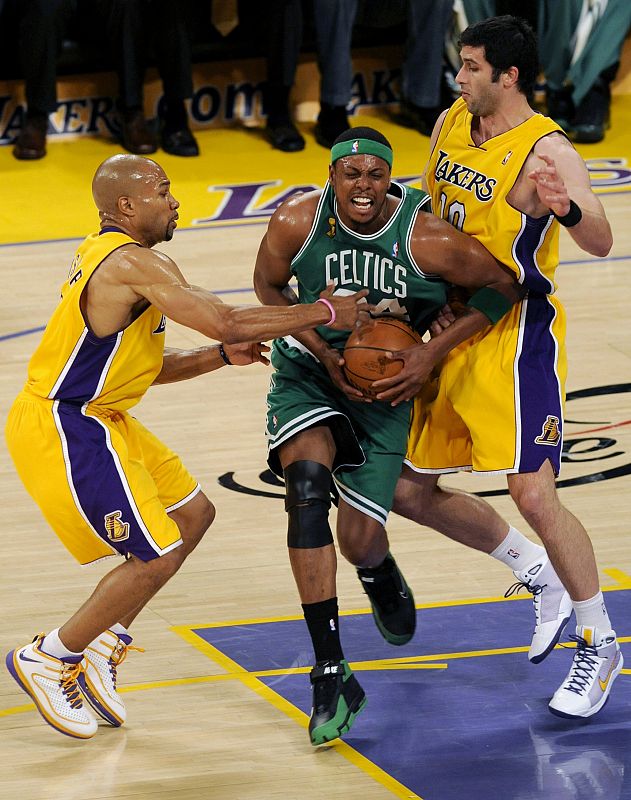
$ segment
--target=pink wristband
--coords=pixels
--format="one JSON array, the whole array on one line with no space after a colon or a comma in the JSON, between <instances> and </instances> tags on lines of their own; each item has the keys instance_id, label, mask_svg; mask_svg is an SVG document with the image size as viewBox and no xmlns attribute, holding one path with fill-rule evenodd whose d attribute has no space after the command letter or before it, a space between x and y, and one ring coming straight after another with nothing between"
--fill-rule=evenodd
<instances>
[{"instance_id":1,"label":"pink wristband","mask_svg":"<svg viewBox=\"0 0 631 800\"><path fill-rule=\"evenodd\" d=\"M315 302L320 302L326 305L330 312L331 316L330 320L324 325L328 327L332 325L336 320L336 313L334 308L332 304L328 299L322 298L318 298Z\"/></svg>"}]
</instances>

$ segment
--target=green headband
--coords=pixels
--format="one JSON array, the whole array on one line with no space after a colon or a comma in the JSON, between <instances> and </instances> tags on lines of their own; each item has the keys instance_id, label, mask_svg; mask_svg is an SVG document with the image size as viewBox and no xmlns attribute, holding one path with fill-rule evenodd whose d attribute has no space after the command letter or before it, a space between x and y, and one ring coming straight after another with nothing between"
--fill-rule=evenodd
<instances>
[{"instance_id":1,"label":"green headband","mask_svg":"<svg viewBox=\"0 0 631 800\"><path fill-rule=\"evenodd\" d=\"M369 154L374 155L384 160L390 168L392 167L393 155L392 149L388 146L374 140L362 138L340 142L332 147L331 154L332 164L342 157L363 154Z\"/></svg>"}]
</instances>

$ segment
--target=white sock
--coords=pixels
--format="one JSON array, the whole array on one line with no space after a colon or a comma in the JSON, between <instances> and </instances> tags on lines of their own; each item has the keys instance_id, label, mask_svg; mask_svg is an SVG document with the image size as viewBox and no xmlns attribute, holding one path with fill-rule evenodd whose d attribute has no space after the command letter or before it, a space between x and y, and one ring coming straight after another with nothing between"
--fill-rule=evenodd
<instances>
[{"instance_id":1,"label":"white sock","mask_svg":"<svg viewBox=\"0 0 631 800\"><path fill-rule=\"evenodd\" d=\"M490 555L504 564L514 571L517 572L521 571L545 554L545 549L541 546L531 541L515 528L510 526L506 537L503 541Z\"/></svg>"},{"instance_id":2,"label":"white sock","mask_svg":"<svg viewBox=\"0 0 631 800\"><path fill-rule=\"evenodd\" d=\"M64 645L59 636L59 628L48 633L42 641L40 648L49 655L59 659L73 658L81 658L83 654L82 652L78 653L72 652Z\"/></svg>"},{"instance_id":3,"label":"white sock","mask_svg":"<svg viewBox=\"0 0 631 800\"><path fill-rule=\"evenodd\" d=\"M576 621L577 627L582 626L596 627L600 633L606 633L612 630L612 627L604 601L603 594L599 591L593 598L583 601L574 601L572 603L576 616Z\"/></svg>"}]
</instances>

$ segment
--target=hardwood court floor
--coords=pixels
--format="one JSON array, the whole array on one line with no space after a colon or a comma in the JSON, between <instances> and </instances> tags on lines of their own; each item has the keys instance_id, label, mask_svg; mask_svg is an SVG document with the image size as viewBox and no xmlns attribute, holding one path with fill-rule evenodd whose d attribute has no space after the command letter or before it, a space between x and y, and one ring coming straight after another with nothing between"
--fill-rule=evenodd
<instances>
[{"instance_id":1,"label":"hardwood court floor","mask_svg":"<svg viewBox=\"0 0 631 800\"><path fill-rule=\"evenodd\" d=\"M268 369L257 366L222 370L186 383L153 388L137 409L139 418L183 457L217 507L217 520L196 552L137 620L133 631L145 654L132 653L120 671L130 718L123 730L104 728L86 744L64 738L45 726L5 671L0 672L0 786L3 796L68 800L76 797L250 800L421 797L346 743L313 751L303 730L304 716L291 704L276 699L245 673L235 677L226 663L181 634L187 629L232 622L296 617L300 609L285 551L285 516L281 498L235 492L217 483L228 472L237 484L271 495L281 490L259 480L266 467L263 431ZM570 395L566 436L571 442L563 472L562 500L590 530L605 586L623 586L631 567L628 525L631 498L627 468L631 458L631 344L628 275L631 266L630 183L623 183L627 161L616 164L618 183L610 160L631 158L626 132L631 121L628 98L616 97L613 129L603 144L581 150L585 158L599 158L602 198L615 231L615 248L605 261L592 260L563 233L559 294L568 307L569 391ZM28 358L53 307L79 237L96 227L96 216L87 192L94 167L116 149L109 142L83 140L50 144L49 156L39 165L16 164L5 147L0 150L0 167L3 176L0 245L3 294L0 300L0 415L3 419L24 379ZM250 274L265 222L250 213L290 186L324 182L327 153L312 142L302 156L279 155L250 133L201 133L202 158L185 162L158 154L182 203L182 228L164 250L177 261L190 281L225 293L226 302L255 303ZM0 496L3 524L0 645L3 653L28 641L37 632L58 626L75 610L110 564L79 570L51 533L18 481L4 445L0 449ZM393 549L421 605L501 597L512 577L502 565L392 516L389 527ZM419 175L427 153L427 140L368 114L355 122L380 126L396 147L395 175ZM192 221L215 215L227 193L207 188L249 182L263 185L239 218L195 227ZM368 611L365 597L350 565L340 560L338 593L343 611ZM187 348L203 341L195 332L168 324L167 344ZM448 483L476 491L501 490L501 481L459 476ZM527 530L506 496L489 497L500 512ZM628 691L629 674L620 677L609 708ZM409 744L419 759L432 736L431 728L424 739ZM368 728L373 739L389 739L376 718ZM459 626L476 616L476 605L465 605ZM520 624L517 640L527 646L531 629ZM420 612L418 637L433 637ZM542 675L541 696L557 688ZM463 684L460 702L467 704L467 687ZM423 673L432 692L432 670ZM587 729L598 739L598 722Z\"/></svg>"}]
</instances>

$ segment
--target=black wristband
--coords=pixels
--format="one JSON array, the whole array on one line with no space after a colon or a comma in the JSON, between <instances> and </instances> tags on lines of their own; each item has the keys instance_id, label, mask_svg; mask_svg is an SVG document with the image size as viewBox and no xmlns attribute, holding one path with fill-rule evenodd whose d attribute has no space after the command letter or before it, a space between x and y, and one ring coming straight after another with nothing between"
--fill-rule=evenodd
<instances>
[{"instance_id":1,"label":"black wristband","mask_svg":"<svg viewBox=\"0 0 631 800\"><path fill-rule=\"evenodd\" d=\"M569 228L574 226L580 222L582 218L582 212L578 205L572 200L570 200L570 207L568 213L564 216L559 216L553 213L553 214L562 226Z\"/></svg>"},{"instance_id":2,"label":"black wristband","mask_svg":"<svg viewBox=\"0 0 631 800\"><path fill-rule=\"evenodd\" d=\"M223 343L219 343L218 348L219 354L222 359L225 363L227 365L233 365L226 353L224 349Z\"/></svg>"}]
</instances>

